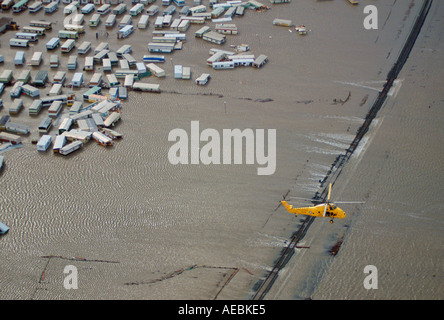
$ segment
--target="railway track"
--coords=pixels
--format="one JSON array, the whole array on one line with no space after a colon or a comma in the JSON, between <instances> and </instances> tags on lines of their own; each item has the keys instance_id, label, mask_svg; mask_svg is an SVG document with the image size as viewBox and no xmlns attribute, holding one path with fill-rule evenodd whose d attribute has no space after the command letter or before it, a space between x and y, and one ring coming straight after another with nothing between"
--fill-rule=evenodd
<instances>
[{"instance_id":1,"label":"railway track","mask_svg":"<svg viewBox=\"0 0 444 320\"><path fill-rule=\"evenodd\" d=\"M403 48L398 57L395 63L387 75L387 81L366 116L364 122L358 130L354 139L345 153L337 157L327 175L321 183L322 193L314 195L313 199L320 199L325 201L327 193L326 183L334 183L342 171L343 168L346 164L364 136L368 131L371 124L382 107L394 82L405 64L419 34L432 4L433 0L424 0L422 7ZM264 280L258 282L255 286L255 292L250 299L255 300L263 300L275 282L281 271L292 257L295 251L294 249L303 238L314 220L313 216L307 216L300 226L293 234L287 247L284 248L279 255L272 269L266 276Z\"/></svg>"}]
</instances>

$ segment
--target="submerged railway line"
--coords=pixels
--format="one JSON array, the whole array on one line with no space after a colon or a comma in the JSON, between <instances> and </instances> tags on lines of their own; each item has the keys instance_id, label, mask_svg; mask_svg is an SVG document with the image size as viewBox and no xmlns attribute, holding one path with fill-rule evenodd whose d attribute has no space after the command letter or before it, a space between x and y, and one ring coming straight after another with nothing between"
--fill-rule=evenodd
<instances>
[{"instance_id":1,"label":"submerged railway line","mask_svg":"<svg viewBox=\"0 0 444 320\"><path fill-rule=\"evenodd\" d=\"M316 194L313 199L325 201L328 191L328 183L334 183L341 173L350 158L357 148L361 140L368 131L371 124L387 99L389 92L408 58L419 34L432 4L433 0L424 0L423 4L407 39L395 63L388 73L386 82L383 88L379 93L375 101L367 114L363 123L358 130L355 137L346 151L337 157L327 174L321 183L321 192ZM265 278L257 282L253 289L253 293L250 300L263 300L277 279L281 270L285 267L292 257L298 244L304 237L314 220L313 216L307 216L301 223L290 239L289 243L279 254L271 270L266 274Z\"/></svg>"}]
</instances>

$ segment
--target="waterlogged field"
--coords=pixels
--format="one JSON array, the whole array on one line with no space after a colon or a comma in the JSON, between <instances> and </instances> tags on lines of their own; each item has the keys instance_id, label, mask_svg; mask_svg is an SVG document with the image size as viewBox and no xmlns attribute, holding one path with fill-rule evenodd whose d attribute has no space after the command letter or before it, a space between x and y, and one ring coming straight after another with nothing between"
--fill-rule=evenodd
<instances>
[{"instance_id":1,"label":"waterlogged field","mask_svg":"<svg viewBox=\"0 0 444 320\"><path fill-rule=\"evenodd\" d=\"M39 137L36 128L46 115L45 111L33 118L23 111L12 119L33 129L23 140L23 147L4 152L5 166L1 174L0 220L12 228L7 235L0 238L0 298L9 299L243 299L250 298L256 284L264 278L302 220L286 212L279 202L284 195L311 198L321 189L322 181L335 161L349 146L383 84L407 36L419 6L416 2L361 1L357 6L345 1L293 2L268 6L272 9L261 12L246 9L245 16L232 19L240 33L227 36L225 44L218 46L193 36L201 26L193 25L186 31L187 39L182 49L165 55L165 78L144 78L143 83L160 84L161 94L131 91L127 101L122 103L122 118L115 129L125 137L109 149L92 143L66 158L36 151L31 141ZM364 289L363 257L369 258L365 265L376 265L379 276L385 272L383 263L370 259L382 253L388 257L394 252L390 242L378 243L378 251L366 250L367 223L361 222L359 212L385 212L382 207L346 207L348 221L330 224L327 219L316 219L291 261L296 263L285 269L267 298L310 298L316 293L319 298L362 297L358 291L342 297L335 284L358 278L358 287ZM5 60L3 68L14 70L30 69L33 78L41 68L48 70L50 82L56 72L49 68L45 45L62 27L65 14L60 10L50 15L40 11L32 15L27 11L12 16L19 26L25 26L30 19L52 20L54 28L29 48L1 50ZM115 51L124 44L131 44L134 58L141 61L153 36L153 24L146 29L136 29L127 37L119 40L117 25L107 29L103 23L108 12L96 28L84 24L86 32L75 42L91 41L93 48L105 41ZM211 48L230 49L248 43L251 53L268 55L270 61L261 68L241 67L230 70L214 70L206 63ZM378 161L357 171L353 171L334 187L334 195L340 199L361 200L369 190L350 178L357 174L361 181L374 181L371 191L387 184L385 180L372 180L382 163ZM360 273L329 271L331 255L329 251L348 228L362 235L358 242L344 235L343 246L334 259L340 260L342 249L349 247L346 265ZM18 50L25 51L26 62L35 50L45 53L41 67L14 67L13 58ZM370 230L375 234L403 234L402 226L385 217L373 221ZM303 37L293 28L272 25L275 18L291 19L295 25L305 24L309 32ZM60 70L66 71L68 80L83 67L84 59L79 59L78 71L66 69L69 55L56 50L60 57ZM190 66L192 80L174 79L174 65ZM2 96L3 104L0 115L6 115L11 100L8 86ZM211 73L211 79L206 86L197 86L193 80L203 73ZM365 158L371 135L357 155L357 159ZM6 41L15 31L9 31L1 36L2 48L7 48ZM85 88L64 88L63 93L72 90L79 99ZM376 5L377 11L363 12L366 5ZM402 78L392 96L402 92ZM400 258L390 266L402 266L406 260ZM25 111L32 101L30 97L24 97ZM403 184L400 177L389 183L396 185ZM50 92L47 86L41 90L41 96ZM378 291L382 291L383 281L379 278ZM1 12L0 17L11 16L11 12ZM103 66L97 65L95 70L103 73ZM404 195L399 192L397 201L403 201ZM85 71L86 82L93 74ZM66 107L59 117L70 113ZM85 15L85 22L91 18L92 12ZM406 72L417 73L413 66ZM324 289L316 291L319 282ZM377 154L370 159L381 160ZM395 292L391 297L404 296ZM399 135L391 140L399 142Z\"/></svg>"}]
</instances>

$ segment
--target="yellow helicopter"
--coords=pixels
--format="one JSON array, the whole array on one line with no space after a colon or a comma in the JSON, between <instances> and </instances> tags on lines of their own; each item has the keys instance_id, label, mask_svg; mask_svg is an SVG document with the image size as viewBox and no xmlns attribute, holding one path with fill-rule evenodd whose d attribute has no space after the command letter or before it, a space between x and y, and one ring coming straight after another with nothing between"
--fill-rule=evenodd
<instances>
[{"instance_id":1,"label":"yellow helicopter","mask_svg":"<svg viewBox=\"0 0 444 320\"><path fill-rule=\"evenodd\" d=\"M346 213L340 208L336 206L336 204L330 202L331 189L332 185L330 182L329 187L327 199L327 202L319 204L314 206L300 207L295 208L286 201L285 202L285 197L280 203L285 207L288 212L298 215L300 214L305 215L317 217L327 217L331 218L330 223L333 223L333 218L342 219L346 217ZM340 201L335 203L364 203L362 202ZM312 201L317 201L315 200L309 200Z\"/></svg>"}]
</instances>

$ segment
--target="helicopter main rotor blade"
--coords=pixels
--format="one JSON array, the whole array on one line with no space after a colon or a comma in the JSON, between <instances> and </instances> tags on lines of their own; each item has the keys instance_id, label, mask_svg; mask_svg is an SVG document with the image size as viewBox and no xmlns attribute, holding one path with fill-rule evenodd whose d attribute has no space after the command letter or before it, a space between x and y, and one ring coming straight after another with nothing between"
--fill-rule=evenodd
<instances>
[{"instance_id":1,"label":"helicopter main rotor blade","mask_svg":"<svg viewBox=\"0 0 444 320\"><path fill-rule=\"evenodd\" d=\"M327 208L328 204L326 202L323 214L323 217L327 216L326 215Z\"/></svg>"},{"instance_id":2,"label":"helicopter main rotor blade","mask_svg":"<svg viewBox=\"0 0 444 320\"><path fill-rule=\"evenodd\" d=\"M327 199L327 203L330 199L332 185L330 182L329 187Z\"/></svg>"},{"instance_id":3,"label":"helicopter main rotor blade","mask_svg":"<svg viewBox=\"0 0 444 320\"><path fill-rule=\"evenodd\" d=\"M366 202L363 201L335 201L335 204L341 203L342 204L361 204Z\"/></svg>"},{"instance_id":4,"label":"helicopter main rotor blade","mask_svg":"<svg viewBox=\"0 0 444 320\"><path fill-rule=\"evenodd\" d=\"M323 202L322 200L318 199L311 199L299 197L296 197L290 196L289 199L294 199L307 201L314 202Z\"/></svg>"}]
</instances>

